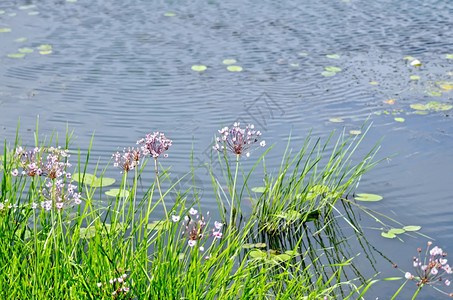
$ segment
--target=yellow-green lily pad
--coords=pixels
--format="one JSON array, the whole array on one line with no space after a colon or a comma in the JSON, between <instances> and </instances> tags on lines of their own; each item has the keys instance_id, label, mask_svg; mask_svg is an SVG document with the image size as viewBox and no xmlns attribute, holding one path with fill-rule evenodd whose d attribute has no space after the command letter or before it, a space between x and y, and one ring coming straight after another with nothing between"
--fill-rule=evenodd
<instances>
[{"instance_id":1,"label":"yellow-green lily pad","mask_svg":"<svg viewBox=\"0 0 453 300\"><path fill-rule=\"evenodd\" d=\"M21 10L25 10L29 9L34 8L37 6L35 5L31 4L33 5L27 5L19 6L20 11Z\"/></svg>"},{"instance_id":2,"label":"yellow-green lily pad","mask_svg":"<svg viewBox=\"0 0 453 300\"><path fill-rule=\"evenodd\" d=\"M204 65L194 65L190 68L194 71L200 72L205 70L208 68Z\"/></svg>"},{"instance_id":3,"label":"yellow-green lily pad","mask_svg":"<svg viewBox=\"0 0 453 300\"><path fill-rule=\"evenodd\" d=\"M222 63L227 65L234 64L238 61L235 59L224 59L222 62Z\"/></svg>"},{"instance_id":4,"label":"yellow-green lily pad","mask_svg":"<svg viewBox=\"0 0 453 300\"><path fill-rule=\"evenodd\" d=\"M176 14L172 12L168 12L163 15L167 17L172 17L176 16Z\"/></svg>"},{"instance_id":5,"label":"yellow-green lily pad","mask_svg":"<svg viewBox=\"0 0 453 300\"><path fill-rule=\"evenodd\" d=\"M453 59L453 54L446 54L446 59Z\"/></svg>"},{"instance_id":6,"label":"yellow-green lily pad","mask_svg":"<svg viewBox=\"0 0 453 300\"><path fill-rule=\"evenodd\" d=\"M376 194L362 193L361 194L357 194L354 198L355 200L360 201L371 201L373 202L382 200L384 198L381 196Z\"/></svg>"},{"instance_id":7,"label":"yellow-green lily pad","mask_svg":"<svg viewBox=\"0 0 453 300\"><path fill-rule=\"evenodd\" d=\"M23 38L19 38L14 41L16 42L23 42L27 40L27 38L25 37L21 37Z\"/></svg>"},{"instance_id":8,"label":"yellow-green lily pad","mask_svg":"<svg viewBox=\"0 0 453 300\"><path fill-rule=\"evenodd\" d=\"M406 231L404 229L398 228L393 228L388 231L389 233L398 234L402 234Z\"/></svg>"},{"instance_id":9,"label":"yellow-green lily pad","mask_svg":"<svg viewBox=\"0 0 453 300\"><path fill-rule=\"evenodd\" d=\"M339 123L344 122L344 119L340 118L330 118L329 121L335 123Z\"/></svg>"},{"instance_id":10,"label":"yellow-green lily pad","mask_svg":"<svg viewBox=\"0 0 453 300\"><path fill-rule=\"evenodd\" d=\"M41 44L41 45L37 47L37 49L43 51L47 51L52 49L52 46L48 44Z\"/></svg>"},{"instance_id":11,"label":"yellow-green lily pad","mask_svg":"<svg viewBox=\"0 0 453 300\"><path fill-rule=\"evenodd\" d=\"M8 57L13 58L22 58L26 55L23 53L16 53L14 54L8 54Z\"/></svg>"},{"instance_id":12,"label":"yellow-green lily pad","mask_svg":"<svg viewBox=\"0 0 453 300\"><path fill-rule=\"evenodd\" d=\"M264 193L266 189L266 187L255 187L251 189L253 192L258 193Z\"/></svg>"},{"instance_id":13,"label":"yellow-green lily pad","mask_svg":"<svg viewBox=\"0 0 453 300\"><path fill-rule=\"evenodd\" d=\"M385 237L386 238L395 238L396 236L397 235L391 232L381 232L381 236Z\"/></svg>"},{"instance_id":14,"label":"yellow-green lily pad","mask_svg":"<svg viewBox=\"0 0 453 300\"><path fill-rule=\"evenodd\" d=\"M18 51L22 53L32 53L34 50L30 48L24 47L26 48L19 48Z\"/></svg>"},{"instance_id":15,"label":"yellow-green lily pad","mask_svg":"<svg viewBox=\"0 0 453 300\"><path fill-rule=\"evenodd\" d=\"M31 11L33 12L28 12L28 15L37 15L40 13L37 11Z\"/></svg>"},{"instance_id":16,"label":"yellow-green lily pad","mask_svg":"<svg viewBox=\"0 0 453 300\"><path fill-rule=\"evenodd\" d=\"M240 72L244 69L240 66L228 66L227 69L228 71L235 72Z\"/></svg>"},{"instance_id":17,"label":"yellow-green lily pad","mask_svg":"<svg viewBox=\"0 0 453 300\"><path fill-rule=\"evenodd\" d=\"M354 135L360 135L362 132L359 130L351 130L350 129L349 134Z\"/></svg>"},{"instance_id":18,"label":"yellow-green lily pad","mask_svg":"<svg viewBox=\"0 0 453 300\"><path fill-rule=\"evenodd\" d=\"M414 80L419 80L420 78L420 76L416 75L412 75L411 74L410 79L416 81Z\"/></svg>"},{"instance_id":19,"label":"yellow-green lily pad","mask_svg":"<svg viewBox=\"0 0 453 300\"><path fill-rule=\"evenodd\" d=\"M400 117L395 117L394 120L398 122L405 122L405 119Z\"/></svg>"},{"instance_id":20,"label":"yellow-green lily pad","mask_svg":"<svg viewBox=\"0 0 453 300\"><path fill-rule=\"evenodd\" d=\"M0 15L7 13L5 12L7 11L1 10L0 11Z\"/></svg>"},{"instance_id":21,"label":"yellow-green lily pad","mask_svg":"<svg viewBox=\"0 0 453 300\"><path fill-rule=\"evenodd\" d=\"M410 107L416 110L425 110L427 109L425 105L423 104L411 104Z\"/></svg>"},{"instance_id":22,"label":"yellow-green lily pad","mask_svg":"<svg viewBox=\"0 0 453 300\"><path fill-rule=\"evenodd\" d=\"M329 54L325 56L332 59L339 59L340 57L340 55L336 54Z\"/></svg>"},{"instance_id":23,"label":"yellow-green lily pad","mask_svg":"<svg viewBox=\"0 0 453 300\"><path fill-rule=\"evenodd\" d=\"M107 195L113 197L117 197L124 198L128 196L129 195L129 191L122 189L123 190L117 189L111 189L108 191L104 193Z\"/></svg>"},{"instance_id":24,"label":"yellow-green lily pad","mask_svg":"<svg viewBox=\"0 0 453 300\"><path fill-rule=\"evenodd\" d=\"M11 32L11 29L9 28L0 28L0 33Z\"/></svg>"},{"instance_id":25,"label":"yellow-green lily pad","mask_svg":"<svg viewBox=\"0 0 453 300\"><path fill-rule=\"evenodd\" d=\"M336 72L334 72L324 71L320 74L326 77L332 76L336 75Z\"/></svg>"},{"instance_id":26,"label":"yellow-green lily pad","mask_svg":"<svg viewBox=\"0 0 453 300\"><path fill-rule=\"evenodd\" d=\"M45 51L40 51L39 53L42 55L47 55L52 53L52 50L47 50Z\"/></svg>"},{"instance_id":27,"label":"yellow-green lily pad","mask_svg":"<svg viewBox=\"0 0 453 300\"><path fill-rule=\"evenodd\" d=\"M402 228L406 231L417 231L421 229L421 226L415 225L408 225L410 226L405 226Z\"/></svg>"},{"instance_id":28,"label":"yellow-green lily pad","mask_svg":"<svg viewBox=\"0 0 453 300\"><path fill-rule=\"evenodd\" d=\"M329 67L325 67L325 70L329 72L336 72L334 73L339 72L341 71L341 68L336 67L332 67L333 66Z\"/></svg>"}]
</instances>

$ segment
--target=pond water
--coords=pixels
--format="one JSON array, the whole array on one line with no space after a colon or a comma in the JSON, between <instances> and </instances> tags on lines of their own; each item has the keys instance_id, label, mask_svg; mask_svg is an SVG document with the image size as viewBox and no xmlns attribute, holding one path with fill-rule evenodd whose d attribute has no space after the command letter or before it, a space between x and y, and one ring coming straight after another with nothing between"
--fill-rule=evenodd
<instances>
[{"instance_id":1,"label":"pond water","mask_svg":"<svg viewBox=\"0 0 453 300\"><path fill-rule=\"evenodd\" d=\"M367 206L406 224L422 226L422 231L447 252L453 252L453 127L452 110L426 110L427 114L416 114L411 105L431 103L452 105L453 54L453 4L450 0L428 1L417 0L281 1L237 1L197 0L186 1L104 0L67 0L13 1L3 0L0 5L0 138L12 141L19 118L24 143L32 144L36 121L39 116L40 134L48 135L54 130L63 135L67 126L74 131L76 145L85 151L94 131L93 168L98 158L102 167L109 161L111 153L133 144L147 133L160 130L174 141L168 159L160 161L164 167L170 167L175 178L190 170L190 155L193 148L195 165L208 161L207 152L218 129L233 122L252 123L262 131L268 145L276 144L266 161L271 168L278 165L289 135L295 148L299 147L310 131L314 137L327 138L334 129L339 132L359 129L367 119L372 126L360 150L363 154L382 139L380 157L397 154L364 176L357 191L382 195L384 200ZM404 236L404 242L382 238L376 222L363 217L363 225L368 238L382 253L409 271L417 248L425 246L427 238ZM210 181L202 172L199 178L206 191L202 200L204 210L217 211L217 203L209 192ZM400 282L377 285L369 295L386 299L399 287ZM402 276L387 261L378 258L375 263L382 276ZM235 59L242 72L228 71L224 59ZM420 293L420 299L442 296L428 288ZM375 273L359 260L358 265L369 278ZM262 153L258 150L244 163L246 168ZM106 171L110 177L119 177L119 172L112 167ZM203 65L208 68L202 72L192 70L193 65ZM328 67L338 67L337 72L324 73ZM341 118L344 122L332 122L331 118ZM152 182L152 169L146 177Z\"/></svg>"}]
</instances>

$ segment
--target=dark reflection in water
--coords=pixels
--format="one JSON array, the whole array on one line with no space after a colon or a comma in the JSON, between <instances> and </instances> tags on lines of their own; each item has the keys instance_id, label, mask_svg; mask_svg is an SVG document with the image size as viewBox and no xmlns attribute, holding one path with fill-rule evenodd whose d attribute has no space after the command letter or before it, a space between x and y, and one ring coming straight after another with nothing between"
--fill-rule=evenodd
<instances>
[{"instance_id":1,"label":"dark reflection in water","mask_svg":"<svg viewBox=\"0 0 453 300\"><path fill-rule=\"evenodd\" d=\"M0 32L0 138L12 140L19 117L25 143L31 144L33 140L31 133L39 116L41 134L47 134L54 130L63 133L67 125L75 131L76 143L85 150L94 131L93 157L100 157L101 164L107 164L111 153L125 146L131 146L148 132L162 131L175 142L168 159L161 162L178 177L190 168L190 155L192 148L196 162L208 162L207 150L217 129L238 119L258 125L269 144L278 144L268 157L268 166L277 166L290 132L295 146L305 138L311 128L314 136L327 137L332 130L358 129L368 117L374 122L367 140L370 146L383 137L382 154L400 154L363 177L359 190L384 195L384 201L372 206L404 222L419 225L445 249L452 248L451 180L453 176L452 138L453 126L449 112L431 112L427 115L413 115L409 104L433 101L452 104L452 92L439 88L439 82L452 82L452 61L445 58L451 52L453 40L452 1L354 1L244 1L83 1L74 2L47 0L42 1L1 1L0 28L10 28L11 32ZM412 239L403 245L393 240L382 240L374 230L369 232L384 248L401 253L425 243L422 239ZM222 60L233 57L242 68L243 72L228 72ZM202 201L208 210L216 211L216 203L207 191ZM8 58L24 46L35 50L22 58ZM320 74L329 66L342 68L335 76L325 77ZM36 48L42 44L51 44L53 53L42 56ZM403 58L410 55L420 60L423 66L416 68ZM199 73L190 69L195 64L207 65L207 70ZM110 177L120 175L111 167L107 172ZM328 122L333 117L345 119L343 123ZM405 117L405 123L394 122L394 117ZM151 181L153 177L151 168L144 178ZM256 152L244 163L251 166ZM339 59L328 58L325 54L339 54ZM27 10L18 7L31 4L37 6ZM382 102L390 99L396 100L394 106ZM420 80L410 80L411 75L420 75ZM198 175L208 186L210 179ZM24 37L28 39L21 42L15 40ZM175 16L164 16L171 11Z\"/></svg>"}]
</instances>

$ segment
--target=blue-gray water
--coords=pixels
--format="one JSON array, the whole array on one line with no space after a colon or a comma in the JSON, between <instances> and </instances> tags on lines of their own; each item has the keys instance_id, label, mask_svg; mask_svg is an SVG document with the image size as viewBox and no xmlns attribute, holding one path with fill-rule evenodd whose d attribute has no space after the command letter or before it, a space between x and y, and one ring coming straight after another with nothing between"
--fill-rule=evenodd
<instances>
[{"instance_id":1,"label":"blue-gray water","mask_svg":"<svg viewBox=\"0 0 453 300\"><path fill-rule=\"evenodd\" d=\"M369 206L408 225L421 225L423 233L432 237L446 252L453 252L453 166L452 111L430 112L426 115L413 114L412 104L433 101L451 105L453 92L441 87L452 83L453 59L447 59L446 54L453 54L453 3L449 1L332 0L316 1L222 1L210 0L175 1L63 0L20 1L2 0L0 4L0 29L10 28L11 32L0 32L0 139L13 139L19 118L24 142L31 144L38 115L42 137L56 131L63 135L67 126L76 133L75 145L85 149L95 131L93 156L105 165L114 151L131 146L148 132L161 131L174 141L167 159L160 162L165 166L171 166L174 177L189 170L191 149L197 162L207 161L206 150L220 127L238 120L254 123L262 132L268 144L277 144L266 160L270 167L278 165L289 133L296 149L312 129L313 136L326 138L334 129L339 131L357 129L368 119L373 124L361 149L362 154L382 138L380 157L397 153L392 159L379 165L363 178L358 191L383 195L384 200ZM381 238L377 223L364 218L367 235L382 251L403 268L409 269L417 247L424 247L427 239L404 237L405 243ZM384 299L398 288L398 283L380 284L371 294ZM221 61L234 58L244 71L231 73ZM387 262L381 262L377 267L386 276L401 276ZM216 201L207 192L202 200L205 210L216 211ZM328 77L321 75L325 67L342 68L336 75ZM34 49L22 58L7 57L25 47ZM52 53L42 55L36 47L44 44L52 45ZM421 67L411 66L405 56L412 56L422 63ZM442 296L426 288L420 298ZM207 65L207 71L195 72L190 67L197 64ZM120 176L112 166L107 172L109 176ZM344 123L329 122L330 118L344 118ZM205 190L211 185L200 174ZM261 154L258 149L246 163ZM339 59L327 58L328 54L338 54ZM420 80L410 80L411 74L420 76ZM395 117L405 118L405 122L396 122ZM382 101L395 100L393 105Z\"/></svg>"}]
</instances>

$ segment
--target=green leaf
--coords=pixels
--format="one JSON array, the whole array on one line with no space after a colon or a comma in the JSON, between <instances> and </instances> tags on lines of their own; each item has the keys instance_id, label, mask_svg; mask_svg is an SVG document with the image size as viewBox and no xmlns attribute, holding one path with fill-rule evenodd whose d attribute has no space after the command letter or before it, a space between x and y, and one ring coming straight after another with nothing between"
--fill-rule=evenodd
<instances>
[{"instance_id":1,"label":"green leaf","mask_svg":"<svg viewBox=\"0 0 453 300\"><path fill-rule=\"evenodd\" d=\"M37 15L40 13L37 11L31 11L33 12L29 12L28 15Z\"/></svg>"},{"instance_id":2,"label":"green leaf","mask_svg":"<svg viewBox=\"0 0 453 300\"><path fill-rule=\"evenodd\" d=\"M168 224L167 221L154 221L146 226L148 230L153 230L157 231L161 230L166 229Z\"/></svg>"},{"instance_id":3,"label":"green leaf","mask_svg":"<svg viewBox=\"0 0 453 300\"><path fill-rule=\"evenodd\" d=\"M340 118L330 118L329 121L335 123L339 123L344 122L344 119Z\"/></svg>"},{"instance_id":4,"label":"green leaf","mask_svg":"<svg viewBox=\"0 0 453 300\"><path fill-rule=\"evenodd\" d=\"M251 189L253 192L258 193L264 193L266 191L266 187L255 187Z\"/></svg>"},{"instance_id":5,"label":"green leaf","mask_svg":"<svg viewBox=\"0 0 453 300\"><path fill-rule=\"evenodd\" d=\"M395 238L396 236L394 233L390 232L381 232L381 236L385 237L386 238Z\"/></svg>"},{"instance_id":6,"label":"green leaf","mask_svg":"<svg viewBox=\"0 0 453 300\"><path fill-rule=\"evenodd\" d=\"M293 256L297 256L302 255L296 251L298 250L288 250L284 252L287 254Z\"/></svg>"},{"instance_id":7,"label":"green leaf","mask_svg":"<svg viewBox=\"0 0 453 300\"><path fill-rule=\"evenodd\" d=\"M23 53L16 53L14 54L8 54L8 57L13 58L22 58L26 55Z\"/></svg>"},{"instance_id":8,"label":"green leaf","mask_svg":"<svg viewBox=\"0 0 453 300\"><path fill-rule=\"evenodd\" d=\"M79 234L81 238L86 238L88 239L94 237L96 233L96 228L92 226L90 227L84 228L80 228Z\"/></svg>"},{"instance_id":9,"label":"green leaf","mask_svg":"<svg viewBox=\"0 0 453 300\"><path fill-rule=\"evenodd\" d=\"M27 40L27 38L25 37L21 37L23 38L19 38L14 41L16 42L23 42Z\"/></svg>"},{"instance_id":10,"label":"green leaf","mask_svg":"<svg viewBox=\"0 0 453 300\"><path fill-rule=\"evenodd\" d=\"M287 261L291 259L291 256L287 254L280 254L278 255L274 255L276 256L272 257L278 261Z\"/></svg>"},{"instance_id":11,"label":"green leaf","mask_svg":"<svg viewBox=\"0 0 453 300\"><path fill-rule=\"evenodd\" d=\"M194 71L200 72L205 70L208 68L204 65L194 65L190 68Z\"/></svg>"},{"instance_id":12,"label":"green leaf","mask_svg":"<svg viewBox=\"0 0 453 300\"><path fill-rule=\"evenodd\" d=\"M421 226L413 225L408 225L410 226L405 226L402 228L406 231L417 231L421 229Z\"/></svg>"},{"instance_id":13,"label":"green leaf","mask_svg":"<svg viewBox=\"0 0 453 300\"><path fill-rule=\"evenodd\" d=\"M306 56L309 54L305 52L300 52L299 55L302 56Z\"/></svg>"},{"instance_id":14,"label":"green leaf","mask_svg":"<svg viewBox=\"0 0 453 300\"><path fill-rule=\"evenodd\" d=\"M360 135L362 132L359 130L351 130L350 129L349 134L354 135Z\"/></svg>"},{"instance_id":15,"label":"green leaf","mask_svg":"<svg viewBox=\"0 0 453 300\"><path fill-rule=\"evenodd\" d=\"M421 104L411 104L410 107L416 110L425 110L428 108L425 105Z\"/></svg>"},{"instance_id":16,"label":"green leaf","mask_svg":"<svg viewBox=\"0 0 453 300\"><path fill-rule=\"evenodd\" d=\"M329 72L334 72L334 73L342 71L341 70L341 68L336 67L332 67L332 66L330 67L325 67L325 70Z\"/></svg>"},{"instance_id":17,"label":"green leaf","mask_svg":"<svg viewBox=\"0 0 453 300\"><path fill-rule=\"evenodd\" d=\"M24 47L26 48L19 48L18 51L22 53L32 53L34 50L30 48Z\"/></svg>"},{"instance_id":18,"label":"green leaf","mask_svg":"<svg viewBox=\"0 0 453 300\"><path fill-rule=\"evenodd\" d=\"M248 243L243 245L242 244L242 248L247 249L253 248L256 246L254 244Z\"/></svg>"},{"instance_id":19,"label":"green leaf","mask_svg":"<svg viewBox=\"0 0 453 300\"><path fill-rule=\"evenodd\" d=\"M336 72L324 71L320 74L326 77L332 76L336 75Z\"/></svg>"},{"instance_id":20,"label":"green leaf","mask_svg":"<svg viewBox=\"0 0 453 300\"><path fill-rule=\"evenodd\" d=\"M129 194L130 193L126 190L122 189L123 190L117 189L110 189L109 191L105 192L105 194L112 197L115 197L119 196L121 198L127 197Z\"/></svg>"},{"instance_id":21,"label":"green leaf","mask_svg":"<svg viewBox=\"0 0 453 300\"><path fill-rule=\"evenodd\" d=\"M453 59L453 54L446 54L446 59Z\"/></svg>"},{"instance_id":22,"label":"green leaf","mask_svg":"<svg viewBox=\"0 0 453 300\"><path fill-rule=\"evenodd\" d=\"M228 71L235 72L240 72L244 69L240 66L228 66L227 69Z\"/></svg>"},{"instance_id":23,"label":"green leaf","mask_svg":"<svg viewBox=\"0 0 453 300\"><path fill-rule=\"evenodd\" d=\"M356 197L354 197L355 200L360 201L369 201L373 202L382 200L384 198L381 196L376 194L362 193L361 194L357 194Z\"/></svg>"},{"instance_id":24,"label":"green leaf","mask_svg":"<svg viewBox=\"0 0 453 300\"><path fill-rule=\"evenodd\" d=\"M37 49L43 51L47 51L52 49L52 46L48 44L41 44L41 45L37 47Z\"/></svg>"},{"instance_id":25,"label":"green leaf","mask_svg":"<svg viewBox=\"0 0 453 300\"><path fill-rule=\"evenodd\" d=\"M0 10L0 15L3 14L7 13L3 10Z\"/></svg>"},{"instance_id":26,"label":"green leaf","mask_svg":"<svg viewBox=\"0 0 453 300\"><path fill-rule=\"evenodd\" d=\"M238 61L235 59L225 59L221 62L224 62L222 63L228 65L236 63Z\"/></svg>"},{"instance_id":27,"label":"green leaf","mask_svg":"<svg viewBox=\"0 0 453 300\"><path fill-rule=\"evenodd\" d=\"M0 28L0 33L9 32L11 32L11 29L9 28Z\"/></svg>"},{"instance_id":28,"label":"green leaf","mask_svg":"<svg viewBox=\"0 0 453 300\"><path fill-rule=\"evenodd\" d=\"M249 254L252 258L259 259L263 259L267 258L267 253L261 250L255 249L254 249L250 251Z\"/></svg>"},{"instance_id":29,"label":"green leaf","mask_svg":"<svg viewBox=\"0 0 453 300\"><path fill-rule=\"evenodd\" d=\"M420 76L416 75L411 75L410 78L412 80L419 80L420 78Z\"/></svg>"},{"instance_id":30,"label":"green leaf","mask_svg":"<svg viewBox=\"0 0 453 300\"><path fill-rule=\"evenodd\" d=\"M168 12L163 15L167 17L172 17L176 16L176 14L171 12Z\"/></svg>"},{"instance_id":31,"label":"green leaf","mask_svg":"<svg viewBox=\"0 0 453 300\"><path fill-rule=\"evenodd\" d=\"M401 234L405 232L405 230L404 229L396 228L392 228L394 229L391 229L387 232L391 233L396 234Z\"/></svg>"},{"instance_id":32,"label":"green leaf","mask_svg":"<svg viewBox=\"0 0 453 300\"><path fill-rule=\"evenodd\" d=\"M400 117L395 117L397 118L394 118L395 121L400 122L405 122L405 119Z\"/></svg>"},{"instance_id":33,"label":"green leaf","mask_svg":"<svg viewBox=\"0 0 453 300\"><path fill-rule=\"evenodd\" d=\"M339 59L340 57L340 55L336 54L329 54L325 56L332 59Z\"/></svg>"},{"instance_id":34,"label":"green leaf","mask_svg":"<svg viewBox=\"0 0 453 300\"><path fill-rule=\"evenodd\" d=\"M42 51L38 52L42 55L45 55L53 53L52 52L52 50L44 50L46 51Z\"/></svg>"},{"instance_id":35,"label":"green leaf","mask_svg":"<svg viewBox=\"0 0 453 300\"><path fill-rule=\"evenodd\" d=\"M109 186L115 183L116 180L113 178L104 177L98 178L94 175L89 173L85 173L84 183L93 187L102 187ZM79 176L81 180L82 179L84 174L74 173L72 177L75 181L79 182Z\"/></svg>"},{"instance_id":36,"label":"green leaf","mask_svg":"<svg viewBox=\"0 0 453 300\"><path fill-rule=\"evenodd\" d=\"M256 242L255 247L260 248L265 248L267 246L266 243L257 243Z\"/></svg>"},{"instance_id":37,"label":"green leaf","mask_svg":"<svg viewBox=\"0 0 453 300\"><path fill-rule=\"evenodd\" d=\"M20 11L21 10L25 10L29 9L34 8L37 6L35 5L22 5L24 6L19 6Z\"/></svg>"}]
</instances>

